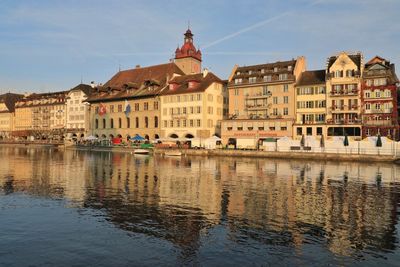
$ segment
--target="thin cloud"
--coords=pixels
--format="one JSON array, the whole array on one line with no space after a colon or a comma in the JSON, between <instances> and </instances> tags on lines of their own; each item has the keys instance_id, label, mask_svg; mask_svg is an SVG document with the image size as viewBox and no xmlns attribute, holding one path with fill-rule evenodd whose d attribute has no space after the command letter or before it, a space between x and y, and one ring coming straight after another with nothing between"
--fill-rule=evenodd
<instances>
[{"instance_id":1,"label":"thin cloud","mask_svg":"<svg viewBox=\"0 0 400 267\"><path fill-rule=\"evenodd\" d=\"M290 10L292 11L286 11L282 13L267 19L254 24L250 26L233 33L221 38L202 47L203 50L230 39L259 27L263 26L269 23L279 19L295 12L297 12L294 10ZM308 5L309 6L313 6L325 1L327 0L317 0Z\"/></svg>"}]
</instances>

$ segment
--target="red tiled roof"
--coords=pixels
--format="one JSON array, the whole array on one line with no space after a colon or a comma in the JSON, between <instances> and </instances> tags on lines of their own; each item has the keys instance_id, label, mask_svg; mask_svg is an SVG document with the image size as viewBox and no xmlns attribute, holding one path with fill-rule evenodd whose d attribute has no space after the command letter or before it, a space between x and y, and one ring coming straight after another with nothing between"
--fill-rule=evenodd
<instances>
[{"instance_id":1,"label":"red tiled roof","mask_svg":"<svg viewBox=\"0 0 400 267\"><path fill-rule=\"evenodd\" d=\"M167 81L177 75L185 75L180 68L174 63L167 63L158 65L121 71L116 74L107 82L102 87L98 87L96 92L91 95L87 100L89 102L94 102L107 101L130 98L148 97L152 97L159 94L162 89L167 85Z\"/></svg>"}]
</instances>

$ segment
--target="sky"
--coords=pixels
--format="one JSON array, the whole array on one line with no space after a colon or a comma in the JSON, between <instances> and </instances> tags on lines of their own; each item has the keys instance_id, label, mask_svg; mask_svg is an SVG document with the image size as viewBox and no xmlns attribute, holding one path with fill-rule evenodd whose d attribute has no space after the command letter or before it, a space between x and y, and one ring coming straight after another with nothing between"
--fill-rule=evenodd
<instances>
[{"instance_id":1,"label":"sky","mask_svg":"<svg viewBox=\"0 0 400 267\"><path fill-rule=\"evenodd\" d=\"M212 0L192 1L170 0L68 0L24 0L0 0L0 92L47 92L67 90L83 82L105 83L118 71L133 68L137 65L146 66L167 63L173 57L176 47L183 44L183 35L189 24L194 36L195 45L200 48L203 54L202 66L207 68L223 79L227 79L236 63L241 66L288 60L301 56L306 56L308 70L325 68L327 58L341 51L363 52L366 61L377 54L400 66L400 24L398 20L399 0Z\"/></svg>"}]
</instances>

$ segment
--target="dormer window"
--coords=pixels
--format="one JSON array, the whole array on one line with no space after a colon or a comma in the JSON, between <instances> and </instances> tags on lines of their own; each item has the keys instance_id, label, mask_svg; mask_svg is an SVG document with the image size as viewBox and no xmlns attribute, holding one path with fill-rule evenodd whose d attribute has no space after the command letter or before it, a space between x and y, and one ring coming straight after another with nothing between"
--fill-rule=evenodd
<instances>
[{"instance_id":1,"label":"dormer window","mask_svg":"<svg viewBox=\"0 0 400 267\"><path fill-rule=\"evenodd\" d=\"M188 88L191 89L195 88L198 83L197 81L189 81L188 84Z\"/></svg>"},{"instance_id":2,"label":"dormer window","mask_svg":"<svg viewBox=\"0 0 400 267\"><path fill-rule=\"evenodd\" d=\"M274 67L274 72L277 72L278 71L278 67Z\"/></svg>"},{"instance_id":3,"label":"dormer window","mask_svg":"<svg viewBox=\"0 0 400 267\"><path fill-rule=\"evenodd\" d=\"M290 64L288 67L288 71L292 71L292 66Z\"/></svg>"}]
</instances>

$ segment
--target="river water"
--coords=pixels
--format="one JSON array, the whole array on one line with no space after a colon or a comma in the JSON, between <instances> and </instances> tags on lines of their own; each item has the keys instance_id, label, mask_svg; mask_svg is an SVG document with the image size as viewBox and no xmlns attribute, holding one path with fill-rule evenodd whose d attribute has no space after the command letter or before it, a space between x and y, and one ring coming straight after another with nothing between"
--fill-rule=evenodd
<instances>
[{"instance_id":1,"label":"river water","mask_svg":"<svg viewBox=\"0 0 400 267\"><path fill-rule=\"evenodd\" d=\"M400 187L400 167L390 164L327 162L232 158L137 156L131 154L9 147L0 149L0 266L243 266L309 266L313 265L398 266L400 259L399 231Z\"/></svg>"}]
</instances>

